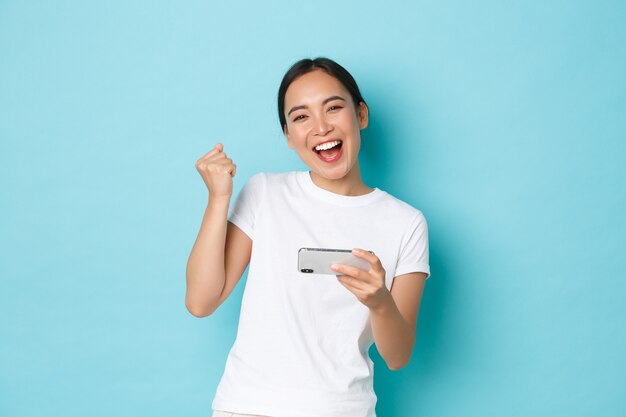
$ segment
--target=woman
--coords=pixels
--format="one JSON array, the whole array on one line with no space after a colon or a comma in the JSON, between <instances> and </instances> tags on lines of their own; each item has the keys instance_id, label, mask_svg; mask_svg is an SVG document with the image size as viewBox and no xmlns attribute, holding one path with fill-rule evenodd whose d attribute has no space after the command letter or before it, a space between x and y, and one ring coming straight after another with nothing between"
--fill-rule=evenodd
<instances>
[{"instance_id":1,"label":"woman","mask_svg":"<svg viewBox=\"0 0 626 417\"><path fill-rule=\"evenodd\" d=\"M414 344L417 315L425 281L429 275L427 224L421 212L381 190L367 186L362 180L359 167L360 131L368 125L368 108L352 76L340 65L325 57L313 60L305 59L294 64L284 76L278 95L279 120L288 144L308 167L309 171L275 174L261 173L249 178L229 214L229 206L236 167L219 143L195 164L209 191L208 205L187 266L186 306L194 316L203 317L212 314L230 294L249 263L250 267L243 298L237 338L230 352L213 404L214 416L260 415L276 417L375 416L376 396L373 389L373 365L367 350L374 343L390 369L396 370L408 364ZM368 271L345 265L333 265L336 275L303 274L295 268L298 250L304 247L333 248L355 248L352 253L371 265Z\"/></svg>"}]
</instances>

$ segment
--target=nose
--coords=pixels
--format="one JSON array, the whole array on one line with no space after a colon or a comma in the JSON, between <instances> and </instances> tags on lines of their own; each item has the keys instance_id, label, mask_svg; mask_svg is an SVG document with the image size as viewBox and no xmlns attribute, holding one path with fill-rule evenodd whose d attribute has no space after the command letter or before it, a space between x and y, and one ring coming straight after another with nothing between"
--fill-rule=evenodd
<instances>
[{"instance_id":1,"label":"nose","mask_svg":"<svg viewBox=\"0 0 626 417\"><path fill-rule=\"evenodd\" d=\"M324 136L328 134L329 132L333 130L333 128L332 124L328 123L328 122L324 116L317 118L316 123L315 127L314 125L315 134L319 136Z\"/></svg>"}]
</instances>

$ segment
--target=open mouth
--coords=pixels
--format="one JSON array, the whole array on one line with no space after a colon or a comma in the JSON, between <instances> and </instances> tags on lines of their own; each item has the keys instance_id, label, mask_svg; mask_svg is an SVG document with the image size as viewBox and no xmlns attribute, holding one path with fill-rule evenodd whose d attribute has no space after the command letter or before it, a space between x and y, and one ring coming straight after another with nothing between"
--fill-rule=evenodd
<instances>
[{"instance_id":1,"label":"open mouth","mask_svg":"<svg viewBox=\"0 0 626 417\"><path fill-rule=\"evenodd\" d=\"M339 159L341 155L342 145L342 140L333 140L331 141L325 142L318 145L313 149L323 161L328 162L333 162Z\"/></svg>"}]
</instances>

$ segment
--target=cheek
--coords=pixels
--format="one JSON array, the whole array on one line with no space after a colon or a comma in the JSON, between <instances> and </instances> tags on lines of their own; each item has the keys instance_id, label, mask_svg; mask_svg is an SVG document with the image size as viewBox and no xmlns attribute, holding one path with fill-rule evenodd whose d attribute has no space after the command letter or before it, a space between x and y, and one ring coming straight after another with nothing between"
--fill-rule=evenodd
<instances>
[{"instance_id":1,"label":"cheek","mask_svg":"<svg viewBox=\"0 0 626 417\"><path fill-rule=\"evenodd\" d=\"M352 131L359 130L359 122L354 113L349 112L345 112L338 121L344 130L348 131Z\"/></svg>"},{"instance_id":2,"label":"cheek","mask_svg":"<svg viewBox=\"0 0 626 417\"><path fill-rule=\"evenodd\" d=\"M290 133L288 137L287 138L287 143L289 147L290 148L298 152L302 149L306 147L306 142L298 133L294 131L290 131Z\"/></svg>"},{"instance_id":3,"label":"cheek","mask_svg":"<svg viewBox=\"0 0 626 417\"><path fill-rule=\"evenodd\" d=\"M291 137L293 142L298 146L302 145L303 147L306 143L306 141L308 129L302 124L295 126L291 128L290 135Z\"/></svg>"}]
</instances>

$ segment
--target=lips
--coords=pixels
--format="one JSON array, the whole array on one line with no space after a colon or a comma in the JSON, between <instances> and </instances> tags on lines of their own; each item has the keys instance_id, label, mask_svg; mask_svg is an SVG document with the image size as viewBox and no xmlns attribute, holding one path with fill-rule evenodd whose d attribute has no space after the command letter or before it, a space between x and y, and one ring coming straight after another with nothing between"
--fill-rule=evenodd
<instances>
[{"instance_id":1,"label":"lips","mask_svg":"<svg viewBox=\"0 0 626 417\"><path fill-rule=\"evenodd\" d=\"M342 141L340 140L333 139L326 141L320 143L313 148L313 150L318 156L321 160L325 162L330 163L334 162L340 159L342 155Z\"/></svg>"},{"instance_id":2,"label":"lips","mask_svg":"<svg viewBox=\"0 0 626 417\"><path fill-rule=\"evenodd\" d=\"M339 139L331 139L320 142L313 147L312 150L316 152L323 150L329 149L341 144L343 140Z\"/></svg>"},{"instance_id":3,"label":"lips","mask_svg":"<svg viewBox=\"0 0 626 417\"><path fill-rule=\"evenodd\" d=\"M323 161L329 163L335 162L341 158L343 151L340 147L337 151L336 148L338 147L336 147L329 151L323 151L318 153L318 157Z\"/></svg>"}]
</instances>

